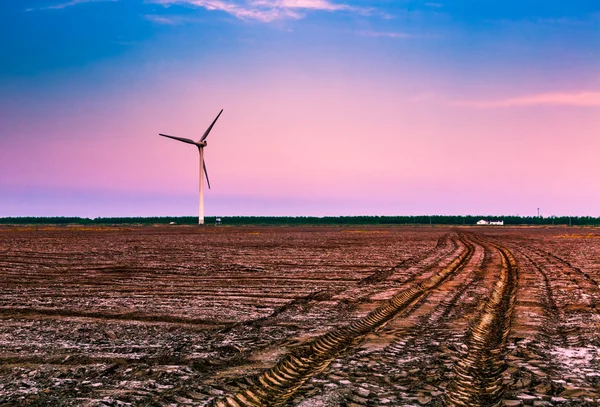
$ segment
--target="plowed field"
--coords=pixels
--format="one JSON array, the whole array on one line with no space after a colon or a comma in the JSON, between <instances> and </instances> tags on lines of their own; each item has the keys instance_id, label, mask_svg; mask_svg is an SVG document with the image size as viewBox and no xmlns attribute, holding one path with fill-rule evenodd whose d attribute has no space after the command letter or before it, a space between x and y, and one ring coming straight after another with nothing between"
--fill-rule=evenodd
<instances>
[{"instance_id":1,"label":"plowed field","mask_svg":"<svg viewBox=\"0 0 600 407\"><path fill-rule=\"evenodd\" d=\"M456 406L533 405L600 406L600 230L580 228L306 227L80 227L0 227L0 405L103 406L147 405L246 406Z\"/></svg>"}]
</instances>

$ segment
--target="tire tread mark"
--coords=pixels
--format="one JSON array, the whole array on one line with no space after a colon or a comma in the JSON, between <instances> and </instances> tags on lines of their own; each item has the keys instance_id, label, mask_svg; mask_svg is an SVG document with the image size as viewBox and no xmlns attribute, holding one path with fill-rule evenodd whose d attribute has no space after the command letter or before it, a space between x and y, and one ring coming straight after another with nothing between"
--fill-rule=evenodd
<instances>
[{"instance_id":1,"label":"tire tread mark","mask_svg":"<svg viewBox=\"0 0 600 407\"><path fill-rule=\"evenodd\" d=\"M379 270L359 281L359 285L372 284L380 282L385 280L401 269L407 269L420 263L437 252L442 252L444 247L450 241L453 246L452 250L456 250L456 242L452 239L449 238L450 234L446 234L439 238L435 247L424 252L420 255L405 260L388 269L383 270Z\"/></svg>"},{"instance_id":2,"label":"tire tread mark","mask_svg":"<svg viewBox=\"0 0 600 407\"><path fill-rule=\"evenodd\" d=\"M547 274L543 269L538 262L534 261L530 256L523 251L521 251L521 255L528 260L542 277L546 294L542 301L545 309L546 317L552 321L565 319L562 311L558 306L555 300L553 291ZM563 346L568 346L568 337L563 327L559 324L555 323L545 329L556 335L559 337Z\"/></svg>"},{"instance_id":3,"label":"tire tread mark","mask_svg":"<svg viewBox=\"0 0 600 407\"><path fill-rule=\"evenodd\" d=\"M213 400L209 405L220 407L257 406L283 406L308 379L324 370L337 355L355 345L368 334L382 327L400 312L427 295L449 277L465 266L473 256L474 248L462 234L459 238L464 246L464 250L449 264L439 272L428 279L414 284L398 294L366 316L355 320L345 327L336 329L314 339L306 345L296 348L276 365L256 377L247 379L248 386L235 394Z\"/></svg>"},{"instance_id":4,"label":"tire tread mark","mask_svg":"<svg viewBox=\"0 0 600 407\"><path fill-rule=\"evenodd\" d=\"M486 304L479 316L471 327L468 336L468 352L465 358L459 361L455 368L456 379L451 383L446 398L447 405L464 407L469 406L499 406L504 392L504 386L502 382L502 373L506 367L504 360L506 352L506 343L511 327L512 314L516 301L516 294L518 286L518 267L515 259L509 250L497 244L488 242L500 252L502 263L500 275Z\"/></svg>"},{"instance_id":5,"label":"tire tread mark","mask_svg":"<svg viewBox=\"0 0 600 407\"><path fill-rule=\"evenodd\" d=\"M600 289L600 283L587 273L579 268L573 265L569 262L549 252L539 249L535 249L533 250L541 253L545 256L549 257L553 259L557 262L576 272L579 275L584 278L596 288L594 289Z\"/></svg>"}]
</instances>

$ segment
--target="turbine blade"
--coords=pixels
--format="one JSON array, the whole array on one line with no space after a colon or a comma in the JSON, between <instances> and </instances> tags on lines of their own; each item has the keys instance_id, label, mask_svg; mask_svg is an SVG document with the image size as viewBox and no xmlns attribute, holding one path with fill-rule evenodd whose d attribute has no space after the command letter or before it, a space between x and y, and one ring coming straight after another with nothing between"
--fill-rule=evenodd
<instances>
[{"instance_id":1,"label":"turbine blade","mask_svg":"<svg viewBox=\"0 0 600 407\"><path fill-rule=\"evenodd\" d=\"M172 136L164 134L158 134L161 136L173 139L190 144L192 144L196 145L196 141L195 143L194 141L189 139Z\"/></svg>"},{"instance_id":2,"label":"turbine blade","mask_svg":"<svg viewBox=\"0 0 600 407\"><path fill-rule=\"evenodd\" d=\"M210 126L206 131L202 137L199 142L200 142L204 141L207 137L218 119L222 113L223 111L223 109L221 109L220 113L219 113Z\"/></svg>"},{"instance_id":3,"label":"turbine blade","mask_svg":"<svg viewBox=\"0 0 600 407\"><path fill-rule=\"evenodd\" d=\"M205 174L207 182L208 187L210 190L211 186L210 188L210 183L206 167L205 161L203 161L204 174Z\"/></svg>"}]
</instances>

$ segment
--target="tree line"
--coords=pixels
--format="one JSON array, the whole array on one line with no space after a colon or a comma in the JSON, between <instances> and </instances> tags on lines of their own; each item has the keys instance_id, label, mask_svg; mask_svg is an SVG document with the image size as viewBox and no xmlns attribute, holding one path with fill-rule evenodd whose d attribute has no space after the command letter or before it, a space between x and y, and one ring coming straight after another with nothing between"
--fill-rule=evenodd
<instances>
[{"instance_id":1,"label":"tree line","mask_svg":"<svg viewBox=\"0 0 600 407\"><path fill-rule=\"evenodd\" d=\"M503 220L505 225L561 225L584 226L600 226L600 217L574 217L500 216L465 216L425 215L423 216L368 216L312 217L302 216L296 217L274 216L234 216L220 217L223 225L475 225L480 219L491 220ZM198 223L198 217L103 217L93 218L71 217L0 217L0 224L9 225L117 225L134 224L141 225L168 224L172 222L182 225L194 225ZM205 217L205 224L214 224L217 217Z\"/></svg>"}]
</instances>

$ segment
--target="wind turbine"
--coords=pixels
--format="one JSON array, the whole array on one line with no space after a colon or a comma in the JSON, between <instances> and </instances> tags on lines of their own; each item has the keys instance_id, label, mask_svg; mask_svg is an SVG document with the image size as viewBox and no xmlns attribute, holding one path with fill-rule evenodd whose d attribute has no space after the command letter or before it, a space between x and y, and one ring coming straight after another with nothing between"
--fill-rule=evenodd
<instances>
[{"instance_id":1,"label":"wind turbine","mask_svg":"<svg viewBox=\"0 0 600 407\"><path fill-rule=\"evenodd\" d=\"M161 136L177 140L186 143L196 145L198 149L200 158L199 163L199 225L204 225L204 178L205 176L209 190L210 188L210 183L206 169L206 165L204 159L204 148L208 144L205 140L223 111L222 109L212 123L205 132L198 142L189 139L172 136L164 134L158 134Z\"/></svg>"}]
</instances>

